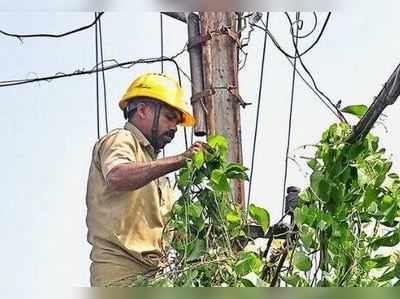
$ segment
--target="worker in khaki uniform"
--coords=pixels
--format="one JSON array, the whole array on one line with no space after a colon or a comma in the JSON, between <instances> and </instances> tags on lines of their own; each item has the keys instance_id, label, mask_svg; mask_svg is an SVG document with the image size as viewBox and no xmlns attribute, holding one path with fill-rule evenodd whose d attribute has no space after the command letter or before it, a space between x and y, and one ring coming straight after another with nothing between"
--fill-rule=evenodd
<instances>
[{"instance_id":1,"label":"worker in khaki uniform","mask_svg":"<svg viewBox=\"0 0 400 299\"><path fill-rule=\"evenodd\" d=\"M166 75L150 73L140 76L129 87L119 104L128 120L123 129L114 130L98 140L94 147L88 181L86 201L87 209L88 242L92 245L90 274L92 286L128 286L137 273L153 273L160 265L160 260L165 249L162 235L163 229L167 222L174 200L174 195L170 185L164 175L177 170L185 165L187 159L202 148L202 143L196 142L182 154L157 160L157 155L174 137L178 124L188 127L194 125L194 119L183 99L183 91L176 81Z\"/></svg>"}]
</instances>

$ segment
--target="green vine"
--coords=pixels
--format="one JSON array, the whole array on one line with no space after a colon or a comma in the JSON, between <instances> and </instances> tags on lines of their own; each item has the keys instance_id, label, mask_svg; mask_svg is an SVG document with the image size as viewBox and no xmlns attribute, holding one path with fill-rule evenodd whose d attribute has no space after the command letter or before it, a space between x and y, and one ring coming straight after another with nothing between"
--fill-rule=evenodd
<instances>
[{"instance_id":1,"label":"green vine","mask_svg":"<svg viewBox=\"0 0 400 299\"><path fill-rule=\"evenodd\" d=\"M399 217L400 213L400 180L397 174L389 173L392 164L385 156L385 150L380 148L378 138L370 134L364 139L354 144L347 144L346 140L351 131L350 126L345 124L334 124L324 132L313 159L309 159L307 164L313 171L310 177L310 185L301 193L299 205L295 212L295 220L299 233L299 245L295 249L294 274L282 278L292 285L302 286L385 286L400 283L400 258L395 254L390 255L385 252L385 247L393 247L400 243Z\"/></svg>"},{"instance_id":2,"label":"green vine","mask_svg":"<svg viewBox=\"0 0 400 299\"><path fill-rule=\"evenodd\" d=\"M175 179L181 194L173 208L170 223L164 233L165 239L173 233L169 246L167 266L160 269L156 275L151 277L141 276L135 281L134 286L169 286L173 287L190 286L198 287L221 286L239 287L250 286L396 286L400 285L400 254L392 249L400 243L400 177L390 171L392 163L385 155L385 150L379 147L379 139L371 134L353 145L346 142L352 128L346 124L334 124L323 133L320 143L311 146L316 150L314 156L307 159L307 164L312 171L308 186L300 194L296 208L287 213L291 218L291 224L277 223L286 229L274 231L276 226L270 227L270 217L266 210L251 204L245 213L237 203L231 201L230 180L249 180L244 166L234 163L226 163L227 141L221 136L209 137L207 149L195 155L179 173ZM253 252L244 247L252 240L251 223L256 223L263 234L269 234L267 247L264 251ZM362 115L361 106L352 106L344 112Z\"/></svg>"},{"instance_id":3,"label":"green vine","mask_svg":"<svg viewBox=\"0 0 400 299\"><path fill-rule=\"evenodd\" d=\"M262 264L262 258L251 252L243 251L243 247L248 239L248 231L247 227L250 221L258 223L265 233L269 226L269 214L265 209L252 205L249 213L252 218L248 220L238 204L232 201L230 197L231 193L230 180L248 180L247 169L238 163L226 163L225 158L228 147L226 139L221 136L211 136L208 140L208 145L207 149L194 155L193 159L178 173L176 180L177 186L181 194L173 208L170 222L164 234L174 233L171 241L168 267L160 270L155 277L149 278L142 276L135 282L135 286L266 286L265 282L260 279Z\"/></svg>"}]
</instances>

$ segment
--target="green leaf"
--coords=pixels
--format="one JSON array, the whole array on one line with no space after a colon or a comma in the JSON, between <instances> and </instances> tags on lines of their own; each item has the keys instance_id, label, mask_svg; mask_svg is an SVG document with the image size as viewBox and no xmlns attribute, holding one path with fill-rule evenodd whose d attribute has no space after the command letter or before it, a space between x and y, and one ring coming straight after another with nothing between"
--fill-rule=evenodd
<instances>
[{"instance_id":1,"label":"green leaf","mask_svg":"<svg viewBox=\"0 0 400 299\"><path fill-rule=\"evenodd\" d=\"M392 232L382 237L376 239L371 243L371 247L375 249L377 249L380 247L393 247L397 245L400 241L400 231L398 230L393 232Z\"/></svg>"},{"instance_id":2,"label":"green leaf","mask_svg":"<svg viewBox=\"0 0 400 299\"><path fill-rule=\"evenodd\" d=\"M196 218L200 218L203 210L203 208L200 202L197 202L199 201L191 203L188 207L188 213L190 217Z\"/></svg>"},{"instance_id":3,"label":"green leaf","mask_svg":"<svg viewBox=\"0 0 400 299\"><path fill-rule=\"evenodd\" d=\"M310 229L307 225L303 225L301 226L300 237L306 249L310 249L314 242L314 238L315 234L312 229Z\"/></svg>"},{"instance_id":4,"label":"green leaf","mask_svg":"<svg viewBox=\"0 0 400 299\"><path fill-rule=\"evenodd\" d=\"M352 105L345 107L342 109L341 110L342 112L354 115L360 118L364 116L365 113L367 112L368 108L366 105Z\"/></svg>"},{"instance_id":5,"label":"green leaf","mask_svg":"<svg viewBox=\"0 0 400 299\"><path fill-rule=\"evenodd\" d=\"M198 151L200 152L196 152L193 156L193 158L194 164L196 169L200 169L203 165L205 160L204 156L204 152L202 151Z\"/></svg>"},{"instance_id":6,"label":"green leaf","mask_svg":"<svg viewBox=\"0 0 400 299\"><path fill-rule=\"evenodd\" d=\"M270 216L267 210L263 208L257 206L253 204L250 204L249 209L249 214L253 219L257 221L257 222L262 228L264 232L265 234L270 225Z\"/></svg>"},{"instance_id":7,"label":"green leaf","mask_svg":"<svg viewBox=\"0 0 400 299\"><path fill-rule=\"evenodd\" d=\"M396 277L396 273L395 270L390 270L392 271L386 272L381 276L378 278L377 279L378 282L382 282L389 281Z\"/></svg>"},{"instance_id":8,"label":"green leaf","mask_svg":"<svg viewBox=\"0 0 400 299\"><path fill-rule=\"evenodd\" d=\"M235 272L240 276L242 276L251 272L259 273L261 265L261 262L257 255L252 252L242 251L241 253L240 251L239 259L235 265Z\"/></svg>"},{"instance_id":9,"label":"green leaf","mask_svg":"<svg viewBox=\"0 0 400 299\"><path fill-rule=\"evenodd\" d=\"M305 253L301 252L296 252L294 256L293 262L295 267L301 271L307 272L308 271L312 268L312 264L311 260Z\"/></svg>"},{"instance_id":10,"label":"green leaf","mask_svg":"<svg viewBox=\"0 0 400 299\"><path fill-rule=\"evenodd\" d=\"M181 191L185 189L186 186L190 184L190 172L188 168L186 167L185 167L180 170L178 175L177 180L178 187Z\"/></svg>"},{"instance_id":11,"label":"green leaf","mask_svg":"<svg viewBox=\"0 0 400 299\"><path fill-rule=\"evenodd\" d=\"M206 248L206 241L202 239L197 239L194 243L194 245L189 247L189 254L187 259L188 261L192 261L197 259L201 257L205 252Z\"/></svg>"},{"instance_id":12,"label":"green leaf","mask_svg":"<svg viewBox=\"0 0 400 299\"><path fill-rule=\"evenodd\" d=\"M230 186L228 181L223 171L219 169L216 169L212 171L211 176L211 180L214 190L218 192L229 192L230 190Z\"/></svg>"},{"instance_id":13,"label":"green leaf","mask_svg":"<svg viewBox=\"0 0 400 299\"><path fill-rule=\"evenodd\" d=\"M400 259L399 259L396 264L394 269L396 277L400 279Z\"/></svg>"},{"instance_id":14,"label":"green leaf","mask_svg":"<svg viewBox=\"0 0 400 299\"><path fill-rule=\"evenodd\" d=\"M256 273L252 272L250 272L241 278L241 280L246 287L266 287L268 286L266 282L261 279Z\"/></svg>"},{"instance_id":15,"label":"green leaf","mask_svg":"<svg viewBox=\"0 0 400 299\"><path fill-rule=\"evenodd\" d=\"M391 173L387 175L389 176L389 177L393 179L399 179L399 175L395 173Z\"/></svg>"},{"instance_id":16,"label":"green leaf","mask_svg":"<svg viewBox=\"0 0 400 299\"><path fill-rule=\"evenodd\" d=\"M312 159L308 161L307 164L310 168L314 171L318 170L320 165L319 164L317 160L316 159Z\"/></svg>"},{"instance_id":17,"label":"green leaf","mask_svg":"<svg viewBox=\"0 0 400 299\"><path fill-rule=\"evenodd\" d=\"M313 191L317 194L319 194L319 185L321 181L322 181L324 176L322 172L318 171L314 171L310 177L310 186Z\"/></svg>"},{"instance_id":18,"label":"green leaf","mask_svg":"<svg viewBox=\"0 0 400 299\"><path fill-rule=\"evenodd\" d=\"M156 282L152 284L152 287L174 287L174 286L170 279L166 277L162 278L161 278L157 280L156 281Z\"/></svg>"},{"instance_id":19,"label":"green leaf","mask_svg":"<svg viewBox=\"0 0 400 299\"><path fill-rule=\"evenodd\" d=\"M390 256L376 256L378 257L370 258L366 257L361 260L362 264L368 271L375 268L381 268L387 266L390 262Z\"/></svg>"},{"instance_id":20,"label":"green leaf","mask_svg":"<svg viewBox=\"0 0 400 299\"><path fill-rule=\"evenodd\" d=\"M303 278L297 274L294 274L288 277L282 277L283 280L288 284L295 287L307 286L307 281Z\"/></svg>"},{"instance_id":21,"label":"green leaf","mask_svg":"<svg viewBox=\"0 0 400 299\"><path fill-rule=\"evenodd\" d=\"M236 214L232 213L228 213L226 216L226 220L231 223L238 224L240 224L241 220L241 218Z\"/></svg>"},{"instance_id":22,"label":"green leaf","mask_svg":"<svg viewBox=\"0 0 400 299\"><path fill-rule=\"evenodd\" d=\"M212 135L214 136L209 136L207 141L211 148L218 149L222 157L225 157L228 147L228 142L226 138L220 135Z\"/></svg>"},{"instance_id":23,"label":"green leaf","mask_svg":"<svg viewBox=\"0 0 400 299\"><path fill-rule=\"evenodd\" d=\"M234 179L249 180L249 178L247 174L246 173L247 168L237 163L229 163L225 168L225 173L226 177L230 179Z\"/></svg>"}]
</instances>

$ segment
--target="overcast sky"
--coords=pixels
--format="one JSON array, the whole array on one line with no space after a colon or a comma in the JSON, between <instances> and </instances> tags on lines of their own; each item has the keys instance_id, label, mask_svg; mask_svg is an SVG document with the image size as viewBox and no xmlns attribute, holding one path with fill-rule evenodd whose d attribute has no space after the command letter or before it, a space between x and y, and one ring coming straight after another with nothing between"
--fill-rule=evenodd
<instances>
[{"instance_id":1,"label":"overcast sky","mask_svg":"<svg viewBox=\"0 0 400 299\"><path fill-rule=\"evenodd\" d=\"M0 280L6 291L20 286L40 292L43 287L89 286L89 246L87 242L85 192L92 147L97 138L96 127L96 87L95 74L13 87L0 88L2 107L0 114L0 126L3 130L0 150L2 198L0 213L0 226L3 230L0 253L3 258L0 273ZM335 102L342 99L343 105L358 104L369 104L400 61L400 43L398 31L398 14L400 4L393 1L383 8L365 6L334 12L320 41L304 58L318 85ZM292 70L288 61L268 39L256 161L251 201L268 209L274 221L280 217ZM62 39L16 39L0 35L0 56L2 60L0 80L22 79L92 68L95 63L95 38L94 28ZM116 59L121 62L160 55L159 13L155 12L105 13L102 19L104 59ZM307 186L305 164L297 157L303 153L293 150L301 145L317 142L323 130L337 120L297 76L295 90L291 152L302 165L301 171L295 163L289 162L288 185ZM246 67L239 74L241 97L254 104L242 111L242 124L244 165L250 166L263 39L263 32L256 30L251 36ZM88 24L94 19L93 13L0 13L0 30L15 33L60 33ZM124 121L116 104L129 84L137 75L147 71L160 71L160 64L135 66L129 69L116 69L106 73L107 96L110 128L121 127ZM400 104L396 103L385 112L388 117L385 122L388 132L381 126L375 130L395 162L395 169L399 169L400 157L398 135ZM187 29L183 23L164 17L165 55L169 56L181 51L187 39ZM269 29L287 51L292 52L288 23L283 13L271 13ZM167 155L177 154L185 150L182 131L166 150ZM321 11L318 15L318 25L315 33L308 38L300 41L299 48L304 49L315 39L327 14ZM303 35L312 28L314 19L311 13L305 13L300 16L304 20ZM179 64L189 73L188 54L178 57ZM166 64L165 70L176 77L175 69ZM190 96L189 81L182 79L186 90ZM26 298L32 298L30 291L25 291Z\"/></svg>"}]
</instances>

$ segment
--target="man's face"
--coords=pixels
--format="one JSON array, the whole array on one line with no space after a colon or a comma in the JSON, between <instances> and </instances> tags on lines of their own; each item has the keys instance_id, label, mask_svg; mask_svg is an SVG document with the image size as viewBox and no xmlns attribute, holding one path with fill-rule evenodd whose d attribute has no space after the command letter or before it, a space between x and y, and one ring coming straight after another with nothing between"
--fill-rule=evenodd
<instances>
[{"instance_id":1,"label":"man's face","mask_svg":"<svg viewBox=\"0 0 400 299\"><path fill-rule=\"evenodd\" d=\"M182 122L182 113L175 109L169 106L161 104L161 107L158 125L157 134L157 138L156 142L158 148L155 150L163 149L167 144L171 142L174 137L177 130L177 125ZM136 125L138 126L149 141L151 141L153 137L152 129L156 110L156 106L151 104L139 104L137 112L139 121Z\"/></svg>"},{"instance_id":2,"label":"man's face","mask_svg":"<svg viewBox=\"0 0 400 299\"><path fill-rule=\"evenodd\" d=\"M177 130L177 125L182 123L182 113L175 109L168 106L162 105L160 113L159 125L158 130L158 144L160 149L165 148L166 144L170 143L173 139Z\"/></svg>"}]
</instances>

